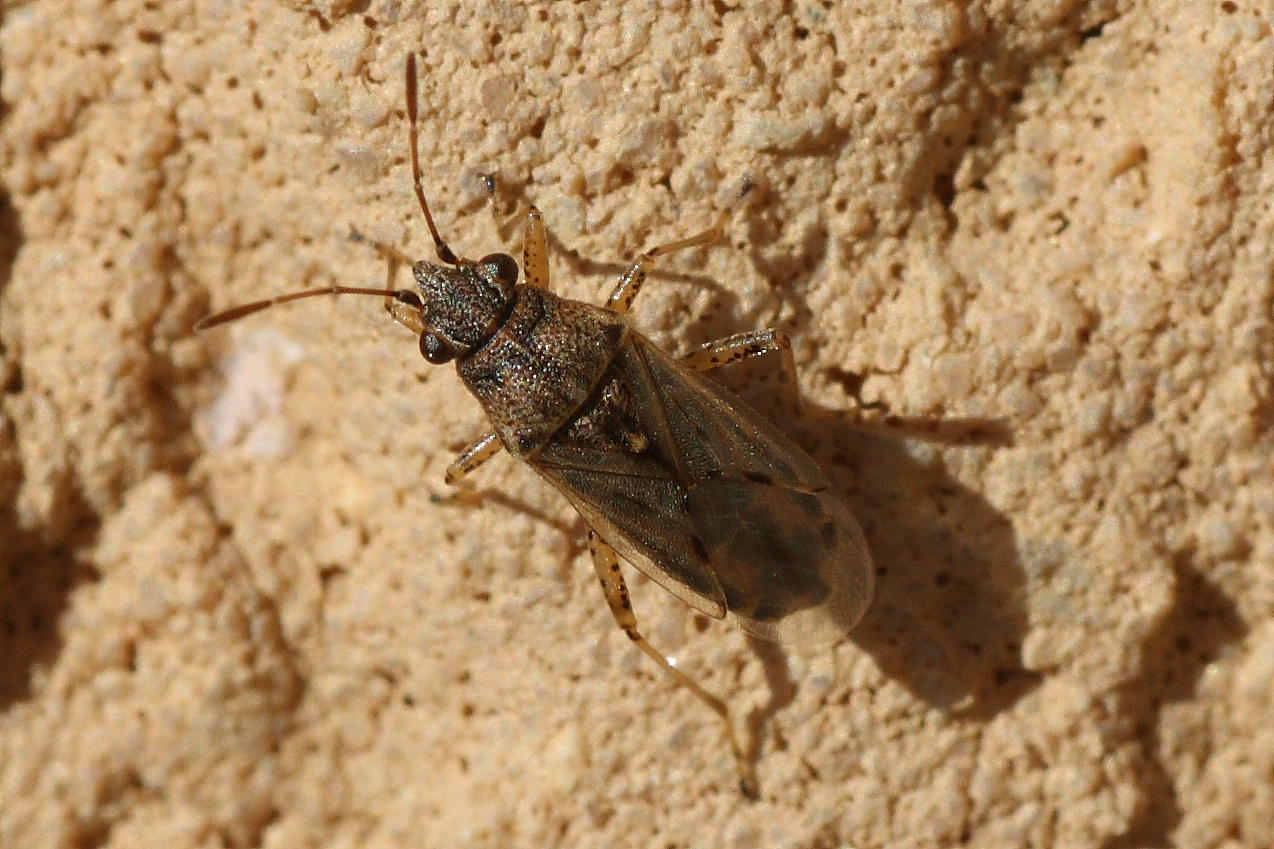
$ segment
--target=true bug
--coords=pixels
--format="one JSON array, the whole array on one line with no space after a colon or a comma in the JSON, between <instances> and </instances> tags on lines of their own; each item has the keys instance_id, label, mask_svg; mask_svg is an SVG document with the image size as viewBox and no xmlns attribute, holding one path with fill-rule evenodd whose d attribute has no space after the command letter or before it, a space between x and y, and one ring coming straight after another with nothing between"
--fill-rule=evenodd
<instances>
[{"instance_id":1,"label":"true bug","mask_svg":"<svg viewBox=\"0 0 1274 849\"><path fill-rule=\"evenodd\" d=\"M418 335L421 354L433 365L454 361L461 379L483 406L493 429L471 442L449 466L444 480L454 485L502 449L527 463L570 501L586 521L592 562L616 623L637 646L722 718L744 792L754 794L753 781L725 703L668 660L641 636L618 561L622 557L693 608L715 619L730 618L755 636L808 643L837 637L858 623L872 596L873 572L864 536L846 503L811 457L746 403L700 373L746 358L777 352L792 370L788 336L774 329L736 334L705 345L682 360L673 359L623 321L657 256L719 240L722 226L646 251L626 270L603 308L562 298L548 291L547 235L539 212L532 207L526 215L521 284L518 265L509 254L493 253L475 262L457 256L439 235L422 188L418 149L417 80L414 54L407 59L405 79L413 185L441 264L410 262L418 291L334 286L300 291L231 308L199 321L198 330L229 322L283 302L326 294L381 295L392 318ZM393 257L407 261L392 248L378 246Z\"/></svg>"}]
</instances>

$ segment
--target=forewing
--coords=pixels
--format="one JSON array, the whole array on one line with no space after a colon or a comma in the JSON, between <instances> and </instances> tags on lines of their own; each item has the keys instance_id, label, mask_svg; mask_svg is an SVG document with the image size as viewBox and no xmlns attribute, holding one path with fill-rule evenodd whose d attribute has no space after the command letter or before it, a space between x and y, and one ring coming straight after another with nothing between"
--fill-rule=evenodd
<instances>
[{"instance_id":1,"label":"forewing","mask_svg":"<svg viewBox=\"0 0 1274 849\"><path fill-rule=\"evenodd\" d=\"M725 595L709 564L693 523L683 508L685 491L664 465L651 456L600 450L558 441L549 443L527 462L569 499L588 524L627 561L689 605L710 617L721 619L726 615Z\"/></svg>"},{"instance_id":2,"label":"forewing","mask_svg":"<svg viewBox=\"0 0 1274 849\"><path fill-rule=\"evenodd\" d=\"M833 491L819 466L770 422L723 389L659 351L635 333L617 358L650 446L642 453L595 449L554 439L528 461L570 500L588 523L625 559L694 608L717 619L728 615L751 634L788 643L813 644L837 638L858 623L872 595L873 570L862 532L844 500Z\"/></svg>"},{"instance_id":3,"label":"forewing","mask_svg":"<svg viewBox=\"0 0 1274 849\"><path fill-rule=\"evenodd\" d=\"M739 477L810 492L825 489L829 483L822 469L798 446L769 421L724 388L667 355L638 334L631 333L632 342L618 354L633 384L633 393L650 438L658 444L659 452L677 467L677 474L686 484L719 476Z\"/></svg>"},{"instance_id":4,"label":"forewing","mask_svg":"<svg viewBox=\"0 0 1274 849\"><path fill-rule=\"evenodd\" d=\"M873 593L874 569L862 531L844 499L832 490L823 470L799 446L740 399L634 334L634 343L624 350L635 382L645 381L645 391L634 391L636 399L647 399L644 417L665 442L663 452L684 470L685 509L694 533L707 552L707 560L724 593L729 616L752 634L793 644L815 644L841 637L861 619Z\"/></svg>"}]
</instances>

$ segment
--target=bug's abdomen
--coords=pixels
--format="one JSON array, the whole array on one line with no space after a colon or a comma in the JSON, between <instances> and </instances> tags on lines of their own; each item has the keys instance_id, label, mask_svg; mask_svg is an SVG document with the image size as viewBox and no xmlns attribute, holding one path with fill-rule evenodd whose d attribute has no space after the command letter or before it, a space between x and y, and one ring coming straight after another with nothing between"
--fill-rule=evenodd
<instances>
[{"instance_id":1,"label":"bug's abdomen","mask_svg":"<svg viewBox=\"0 0 1274 849\"><path fill-rule=\"evenodd\" d=\"M628 327L609 312L578 301L564 299L532 287L519 287L515 307L499 331L483 346L457 365L458 373L483 406L494 429L512 455L525 456L540 447L575 414L596 389L623 342Z\"/></svg>"}]
</instances>

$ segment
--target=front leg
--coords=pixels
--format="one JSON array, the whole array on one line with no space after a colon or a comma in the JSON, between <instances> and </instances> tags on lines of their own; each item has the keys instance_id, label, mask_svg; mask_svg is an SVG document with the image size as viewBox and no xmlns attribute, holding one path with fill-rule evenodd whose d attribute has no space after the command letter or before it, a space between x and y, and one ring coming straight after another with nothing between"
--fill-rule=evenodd
<instances>
[{"instance_id":1,"label":"front leg","mask_svg":"<svg viewBox=\"0 0 1274 849\"><path fill-rule=\"evenodd\" d=\"M726 213L723 212L714 225L707 230L684 239L660 245L643 253L620 278L616 287L606 303L606 307L618 313L628 312L636 298L646 278L647 266L657 257L680 250L721 241L723 238Z\"/></svg>"},{"instance_id":2,"label":"front leg","mask_svg":"<svg viewBox=\"0 0 1274 849\"><path fill-rule=\"evenodd\" d=\"M726 735L734 757L741 790L747 798L757 797L756 780L735 734L730 713L725 702L707 691L684 671L672 665L664 655L649 644L639 631L636 617L632 607L627 586L620 570L618 558L614 549L598 536L595 531L589 530L588 543L592 562L616 624L640 649L680 684L688 689L718 715L724 724Z\"/></svg>"},{"instance_id":3,"label":"front leg","mask_svg":"<svg viewBox=\"0 0 1274 849\"><path fill-rule=\"evenodd\" d=\"M411 290L395 290L393 294L385 299L384 304L386 310L393 320L419 336L425 329L421 316L421 303L419 297ZM410 268L413 264L412 260L392 245L368 237L350 225L350 240L370 245L386 260L386 291L393 289L393 282L398 266L404 265Z\"/></svg>"},{"instance_id":4,"label":"front leg","mask_svg":"<svg viewBox=\"0 0 1274 849\"><path fill-rule=\"evenodd\" d=\"M539 210L520 194L514 212L502 221L498 210L497 179L495 173L481 174L497 231L503 239L520 214L525 216L521 273L525 282L540 289L548 289L550 284L548 261L548 236Z\"/></svg>"},{"instance_id":5,"label":"front leg","mask_svg":"<svg viewBox=\"0 0 1274 849\"><path fill-rule=\"evenodd\" d=\"M421 315L421 302L418 296L409 290L397 290L394 295L385 299L384 305L387 312L395 322L405 327L418 336L424 333L426 328Z\"/></svg>"},{"instance_id":6,"label":"front leg","mask_svg":"<svg viewBox=\"0 0 1274 849\"><path fill-rule=\"evenodd\" d=\"M489 432L468 444L451 464L447 467L444 478L445 483L449 485L457 485L470 473L502 450L504 446L494 432Z\"/></svg>"},{"instance_id":7,"label":"front leg","mask_svg":"<svg viewBox=\"0 0 1274 849\"><path fill-rule=\"evenodd\" d=\"M527 283L540 289L548 290L550 285L547 251L547 235L540 211L533 206L528 209L525 223L523 253L523 274Z\"/></svg>"}]
</instances>

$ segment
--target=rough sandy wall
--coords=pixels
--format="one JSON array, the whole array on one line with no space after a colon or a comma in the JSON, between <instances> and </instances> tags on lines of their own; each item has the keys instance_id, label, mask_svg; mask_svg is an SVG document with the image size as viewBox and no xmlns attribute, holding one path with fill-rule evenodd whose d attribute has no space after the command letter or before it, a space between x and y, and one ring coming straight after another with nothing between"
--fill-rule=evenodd
<instances>
[{"instance_id":1,"label":"rough sandy wall","mask_svg":"<svg viewBox=\"0 0 1274 849\"><path fill-rule=\"evenodd\" d=\"M3 24L3 214L0 219L0 847L106 846L1091 847L1270 845L1274 808L1274 400L1274 40L1265 0L864 2L560 3L37 1L6 5ZM456 249L473 256L518 243L485 203L481 174L498 172L503 200L534 199L554 236L553 289L597 302L635 251L706 226L745 178L757 186L729 219L730 246L676 256L649 285L634 321L673 351L740 329L776 325L792 333L808 415L792 426L855 504L879 565L879 595L863 626L831 651L776 651L695 614L642 579L633 586L650 639L730 701L757 756L762 801L741 800L713 717L662 677L613 627L579 542L582 528L561 497L506 457L480 470L483 505L432 503L451 455L484 427L479 408L371 299L311 300L195 337L191 324L211 310L304 285L382 285L385 264L347 236L351 224L420 258L433 252L410 191L401 67L409 50L421 55L422 160L438 220ZM854 396L887 402L898 426L875 427ZM733 379L764 384L771 370L757 363Z\"/></svg>"}]
</instances>

